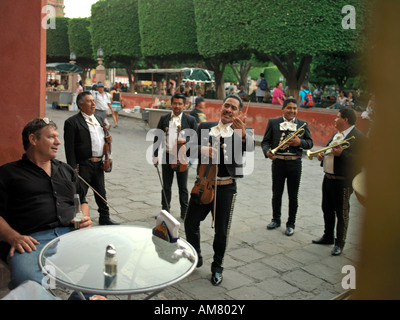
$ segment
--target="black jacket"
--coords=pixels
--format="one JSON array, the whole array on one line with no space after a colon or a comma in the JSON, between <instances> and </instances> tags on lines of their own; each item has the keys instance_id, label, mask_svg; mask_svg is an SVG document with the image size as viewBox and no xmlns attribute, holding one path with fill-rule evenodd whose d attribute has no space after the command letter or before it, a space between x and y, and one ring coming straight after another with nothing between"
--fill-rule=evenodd
<instances>
[{"instance_id":1,"label":"black jacket","mask_svg":"<svg viewBox=\"0 0 400 320\"><path fill-rule=\"evenodd\" d=\"M223 163L225 168L230 176L235 178L239 178L243 177L243 152L254 152L254 134L251 128L246 127L246 135L244 140L234 132L232 136L228 138L221 138L219 142L220 147L223 143L226 147L224 152L223 149L220 154L220 159L219 163ZM191 147L197 150L199 165L203 163L208 163L208 158L203 157L200 151L201 146L207 146L210 141L209 133L212 127L218 125L218 122L203 122L199 124L197 132L197 146ZM237 148L242 148L238 152ZM199 169L198 165L197 172Z\"/></svg>"},{"instance_id":2,"label":"black jacket","mask_svg":"<svg viewBox=\"0 0 400 320\"><path fill-rule=\"evenodd\" d=\"M362 162L360 156L360 150L366 139L363 133L358 129L355 126L344 139L347 139L353 136L356 138L349 140L350 144L348 148L344 149L340 156L334 158L334 175L345 177L347 182L350 183L353 179L361 170L362 166ZM330 140L327 145L328 146L331 142L336 133L335 133ZM323 166L323 161L321 161L321 166Z\"/></svg>"},{"instance_id":3,"label":"black jacket","mask_svg":"<svg viewBox=\"0 0 400 320\"><path fill-rule=\"evenodd\" d=\"M280 129L280 123L284 122L282 115L281 117L268 119L269 120L263 140L261 144L264 156L267 157L268 150L276 148L279 144L281 142L282 132ZM304 149L312 149L313 145L311 134L308 127L308 122L295 118L295 122L298 130L304 123L306 123L304 134L300 138L301 142L300 146L287 148L284 150L280 150L279 153L294 153L297 155L301 156ZM290 131L286 131L284 138L292 132Z\"/></svg>"},{"instance_id":4,"label":"black jacket","mask_svg":"<svg viewBox=\"0 0 400 320\"><path fill-rule=\"evenodd\" d=\"M79 113L67 119L64 124L64 141L65 153L67 162L72 168L76 169L79 162L82 162L92 157L92 148L89 127L80 111ZM96 115L94 115L100 124L101 124L101 119Z\"/></svg>"}]
</instances>

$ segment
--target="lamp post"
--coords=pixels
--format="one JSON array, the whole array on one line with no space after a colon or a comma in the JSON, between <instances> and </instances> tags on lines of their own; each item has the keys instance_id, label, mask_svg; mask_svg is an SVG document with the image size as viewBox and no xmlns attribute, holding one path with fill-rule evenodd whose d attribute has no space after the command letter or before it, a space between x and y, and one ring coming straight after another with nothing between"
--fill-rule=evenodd
<instances>
[{"instance_id":1,"label":"lamp post","mask_svg":"<svg viewBox=\"0 0 400 320\"><path fill-rule=\"evenodd\" d=\"M70 61L71 59L70 63L75 64L76 60L76 54L73 52L71 52L70 55Z\"/></svg>"},{"instance_id":2,"label":"lamp post","mask_svg":"<svg viewBox=\"0 0 400 320\"><path fill-rule=\"evenodd\" d=\"M71 92L75 92L75 87L78 80L77 74L75 73L70 72L68 76L68 91ZM75 53L71 51L70 56L70 62L71 64L75 64L77 58Z\"/></svg>"},{"instance_id":3,"label":"lamp post","mask_svg":"<svg viewBox=\"0 0 400 320\"><path fill-rule=\"evenodd\" d=\"M98 65L96 68L96 82L98 83L102 82L101 83L105 84L106 72L105 68L102 64L104 60L104 52L102 48L99 48L97 51L97 57Z\"/></svg>"}]
</instances>

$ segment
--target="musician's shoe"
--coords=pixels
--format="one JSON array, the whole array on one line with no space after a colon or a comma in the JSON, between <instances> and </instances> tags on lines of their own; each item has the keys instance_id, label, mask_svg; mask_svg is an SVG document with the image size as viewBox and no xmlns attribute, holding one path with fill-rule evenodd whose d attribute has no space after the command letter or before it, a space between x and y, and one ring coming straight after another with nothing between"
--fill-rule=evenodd
<instances>
[{"instance_id":1,"label":"musician's shoe","mask_svg":"<svg viewBox=\"0 0 400 320\"><path fill-rule=\"evenodd\" d=\"M120 224L112 220L107 216L108 217L100 217L99 220L99 224L102 225L118 225Z\"/></svg>"},{"instance_id":2,"label":"musician's shoe","mask_svg":"<svg viewBox=\"0 0 400 320\"><path fill-rule=\"evenodd\" d=\"M271 222L271 223L267 225L267 229L270 230L280 227L280 223L278 223L274 221Z\"/></svg>"},{"instance_id":3,"label":"musician's shoe","mask_svg":"<svg viewBox=\"0 0 400 320\"><path fill-rule=\"evenodd\" d=\"M339 256L342 252L342 248L336 245L335 245L331 252L332 255L335 256Z\"/></svg>"},{"instance_id":4,"label":"musician's shoe","mask_svg":"<svg viewBox=\"0 0 400 320\"><path fill-rule=\"evenodd\" d=\"M287 236L292 236L294 233L294 228L290 227L287 227L285 233Z\"/></svg>"},{"instance_id":5,"label":"musician's shoe","mask_svg":"<svg viewBox=\"0 0 400 320\"><path fill-rule=\"evenodd\" d=\"M203 264L203 259L200 255L198 258L197 266L196 267L198 268L202 266Z\"/></svg>"},{"instance_id":6,"label":"musician's shoe","mask_svg":"<svg viewBox=\"0 0 400 320\"><path fill-rule=\"evenodd\" d=\"M214 286L216 286L220 285L223 279L222 273L217 272L213 272L212 274L211 281Z\"/></svg>"},{"instance_id":7,"label":"musician's shoe","mask_svg":"<svg viewBox=\"0 0 400 320\"><path fill-rule=\"evenodd\" d=\"M334 244L334 240L332 239L328 239L323 236L322 237L311 241L313 242L311 243L318 244L329 245Z\"/></svg>"}]
</instances>

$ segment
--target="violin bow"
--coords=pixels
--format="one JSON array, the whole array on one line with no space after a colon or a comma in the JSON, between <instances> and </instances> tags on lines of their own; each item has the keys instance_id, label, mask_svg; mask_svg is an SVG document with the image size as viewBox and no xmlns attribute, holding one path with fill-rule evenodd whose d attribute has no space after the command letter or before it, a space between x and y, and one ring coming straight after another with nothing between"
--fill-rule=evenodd
<instances>
[{"instance_id":1,"label":"violin bow","mask_svg":"<svg viewBox=\"0 0 400 320\"><path fill-rule=\"evenodd\" d=\"M218 170L216 170L215 176L214 187L213 212L212 218L212 223L211 228L215 229L214 228L215 224L216 212L216 208L217 190L217 178ZM220 147L218 148L217 157L217 163L216 165L218 166L219 159ZM220 142L220 137L218 137L218 142Z\"/></svg>"},{"instance_id":2,"label":"violin bow","mask_svg":"<svg viewBox=\"0 0 400 320\"><path fill-rule=\"evenodd\" d=\"M244 116L247 116L247 112L251 101L249 101L246 107L246 113L245 111Z\"/></svg>"},{"instance_id":3,"label":"violin bow","mask_svg":"<svg viewBox=\"0 0 400 320\"><path fill-rule=\"evenodd\" d=\"M211 228L214 229L215 224L216 212L216 206L217 190L217 169L216 172L215 176L214 191L214 195L213 212L213 216Z\"/></svg>"},{"instance_id":4,"label":"violin bow","mask_svg":"<svg viewBox=\"0 0 400 320\"><path fill-rule=\"evenodd\" d=\"M154 167L156 167L160 182L162 189L163 194L165 202L168 212L169 214L170 212L169 207L167 199L163 185L162 179L159 171L158 165L156 166Z\"/></svg>"},{"instance_id":5,"label":"violin bow","mask_svg":"<svg viewBox=\"0 0 400 320\"><path fill-rule=\"evenodd\" d=\"M114 211L118 214L120 213L108 202L88 183L78 174L79 179L80 179L89 187L108 205L114 210L116 210Z\"/></svg>"}]
</instances>

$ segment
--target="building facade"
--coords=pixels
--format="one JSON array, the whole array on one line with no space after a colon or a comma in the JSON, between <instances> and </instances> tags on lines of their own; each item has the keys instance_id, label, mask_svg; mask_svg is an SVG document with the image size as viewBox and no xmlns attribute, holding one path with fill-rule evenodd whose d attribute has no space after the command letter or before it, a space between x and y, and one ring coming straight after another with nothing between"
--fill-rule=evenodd
<instances>
[{"instance_id":1,"label":"building facade","mask_svg":"<svg viewBox=\"0 0 400 320\"><path fill-rule=\"evenodd\" d=\"M54 7L56 11L56 16L59 17L64 17L65 15L64 10L65 6L64 4L64 0L47 0L47 5L50 5Z\"/></svg>"}]
</instances>

